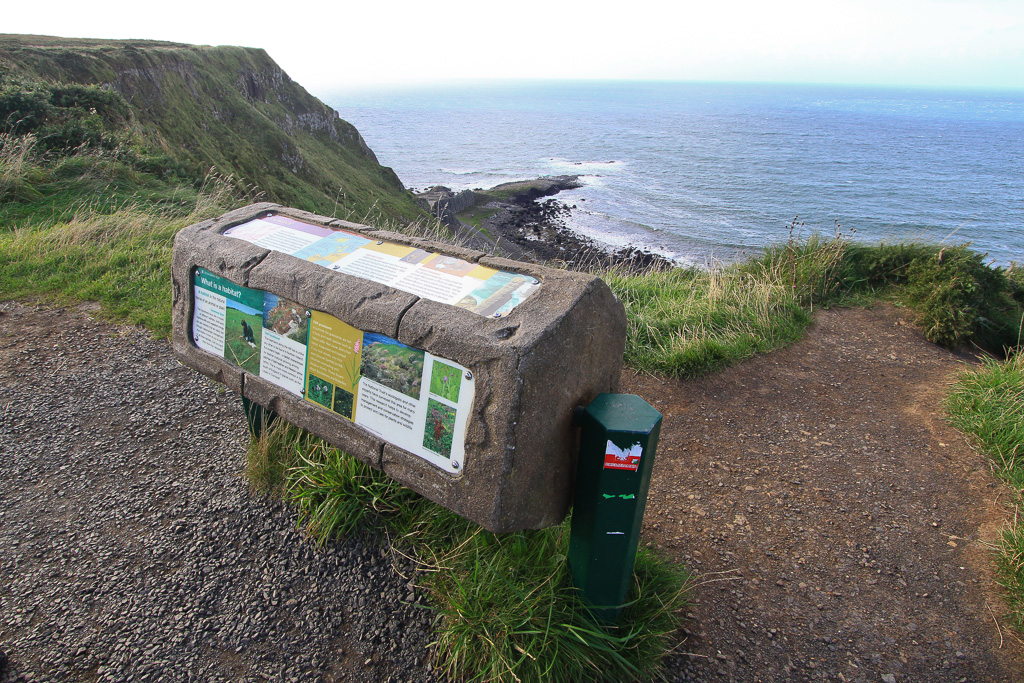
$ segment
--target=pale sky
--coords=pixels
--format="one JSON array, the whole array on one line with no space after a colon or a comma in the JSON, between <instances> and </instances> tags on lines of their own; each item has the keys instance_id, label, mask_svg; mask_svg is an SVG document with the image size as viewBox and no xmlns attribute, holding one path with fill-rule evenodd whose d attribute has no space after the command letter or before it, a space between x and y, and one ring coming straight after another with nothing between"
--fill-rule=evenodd
<instances>
[{"instance_id":1,"label":"pale sky","mask_svg":"<svg viewBox=\"0 0 1024 683\"><path fill-rule=\"evenodd\" d=\"M499 4L476 0L382 0L251 3L185 0L154 4L119 0L10 2L0 17L0 32L92 38L146 38L200 44L262 46L293 78L315 94L368 85L399 85L500 78L613 79L792 82L953 87L1024 88L1024 0L728 0L676 1L631 0L575 2L527 0Z\"/></svg>"}]
</instances>

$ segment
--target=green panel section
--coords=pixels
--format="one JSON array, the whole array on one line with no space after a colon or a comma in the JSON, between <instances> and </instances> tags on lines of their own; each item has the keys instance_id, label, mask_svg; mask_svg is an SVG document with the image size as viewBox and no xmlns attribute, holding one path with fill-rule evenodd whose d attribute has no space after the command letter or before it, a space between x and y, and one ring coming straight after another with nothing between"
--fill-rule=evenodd
<instances>
[{"instance_id":1,"label":"green panel section","mask_svg":"<svg viewBox=\"0 0 1024 683\"><path fill-rule=\"evenodd\" d=\"M577 417L581 427L581 441L570 538L569 560L575 584L591 604L596 615L608 622L615 622L621 612L621 606L627 601L662 417L660 413L638 396L621 394L601 394Z\"/></svg>"},{"instance_id":2,"label":"green panel section","mask_svg":"<svg viewBox=\"0 0 1024 683\"><path fill-rule=\"evenodd\" d=\"M264 291L251 289L236 284L228 280L215 275L209 271L202 268L196 268L194 284L222 295L258 311L262 314L264 303Z\"/></svg>"}]
</instances>

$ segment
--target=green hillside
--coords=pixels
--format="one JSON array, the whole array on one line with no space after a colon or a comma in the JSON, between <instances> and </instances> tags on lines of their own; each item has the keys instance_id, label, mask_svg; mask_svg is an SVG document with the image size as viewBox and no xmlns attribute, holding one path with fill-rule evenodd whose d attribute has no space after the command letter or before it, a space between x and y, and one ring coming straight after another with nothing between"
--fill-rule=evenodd
<instances>
[{"instance_id":1,"label":"green hillside","mask_svg":"<svg viewBox=\"0 0 1024 683\"><path fill-rule=\"evenodd\" d=\"M402 230L435 224L389 168L381 167L356 130L293 81L261 50L135 41L103 41L0 35L0 300L37 296L62 302L98 300L106 314L144 324L162 335L170 330L169 264L174 233L187 225L258 200L269 200L322 214Z\"/></svg>"},{"instance_id":2,"label":"green hillside","mask_svg":"<svg viewBox=\"0 0 1024 683\"><path fill-rule=\"evenodd\" d=\"M97 86L91 90L108 92L125 103L122 111L113 101L109 112L98 112L105 121L84 123L116 131L116 147L159 162L155 169L165 175L169 168L201 179L212 167L222 176L230 176L272 201L320 213L357 219L382 217L406 222L425 218L425 213L391 170L380 165L355 128L297 84L261 49L199 46L149 41L100 41L0 34L0 89L27 91L55 84ZM8 132L22 117L16 107L14 115L1 111L0 132ZM82 104L66 98L53 104Z\"/></svg>"}]
</instances>

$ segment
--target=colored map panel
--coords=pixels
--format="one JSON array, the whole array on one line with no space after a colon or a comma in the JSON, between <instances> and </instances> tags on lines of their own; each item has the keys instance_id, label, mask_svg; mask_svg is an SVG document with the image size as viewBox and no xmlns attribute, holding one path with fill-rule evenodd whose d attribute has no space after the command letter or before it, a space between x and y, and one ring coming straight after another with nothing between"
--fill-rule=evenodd
<instances>
[{"instance_id":1,"label":"colored map panel","mask_svg":"<svg viewBox=\"0 0 1024 683\"><path fill-rule=\"evenodd\" d=\"M359 248L368 244L372 241L355 233L338 231L311 244L295 252L293 256L324 266L329 266Z\"/></svg>"},{"instance_id":2,"label":"colored map panel","mask_svg":"<svg viewBox=\"0 0 1024 683\"><path fill-rule=\"evenodd\" d=\"M504 314L510 311L536 289L533 278L527 276L501 271L497 271L467 295L454 304L458 307L465 308L486 316L498 313Z\"/></svg>"},{"instance_id":3,"label":"colored map panel","mask_svg":"<svg viewBox=\"0 0 1024 683\"><path fill-rule=\"evenodd\" d=\"M228 229L224 234L297 257L328 268L374 282L387 285L425 299L464 308L484 316L505 315L536 291L539 284L531 277L481 266L458 258L384 241L376 241L355 233L308 224L284 216L270 215Z\"/></svg>"}]
</instances>

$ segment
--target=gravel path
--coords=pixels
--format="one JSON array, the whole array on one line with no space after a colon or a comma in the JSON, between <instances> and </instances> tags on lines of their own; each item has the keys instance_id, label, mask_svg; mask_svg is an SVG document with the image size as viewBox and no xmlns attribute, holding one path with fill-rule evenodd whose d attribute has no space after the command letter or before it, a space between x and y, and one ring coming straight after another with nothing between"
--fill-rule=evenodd
<instances>
[{"instance_id":1,"label":"gravel path","mask_svg":"<svg viewBox=\"0 0 1024 683\"><path fill-rule=\"evenodd\" d=\"M317 549L296 533L294 511L251 495L241 474L246 434L238 397L176 363L167 345L133 329L94 321L84 310L64 311L0 303L0 648L11 660L0 681L387 681L432 680L426 655L432 612L422 608L407 565L393 562L377 545L354 542Z\"/></svg>"}]
</instances>

